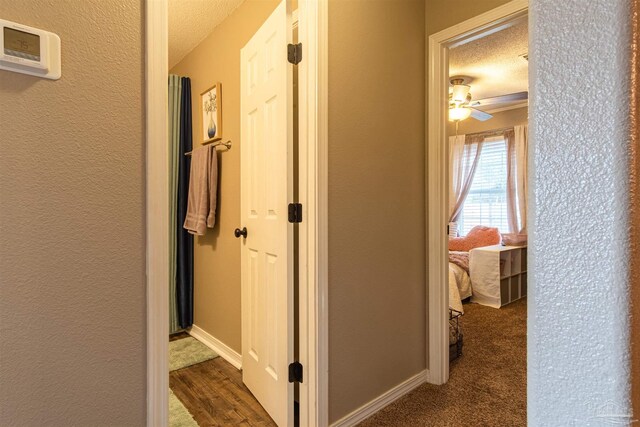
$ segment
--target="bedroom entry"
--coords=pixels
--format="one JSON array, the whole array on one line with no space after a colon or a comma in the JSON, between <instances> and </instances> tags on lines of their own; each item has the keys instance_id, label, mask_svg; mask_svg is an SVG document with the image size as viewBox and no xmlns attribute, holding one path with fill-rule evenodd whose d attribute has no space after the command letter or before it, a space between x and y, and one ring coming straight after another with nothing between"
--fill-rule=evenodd
<instances>
[{"instance_id":1,"label":"bedroom entry","mask_svg":"<svg viewBox=\"0 0 640 427\"><path fill-rule=\"evenodd\" d=\"M442 206L429 216L429 269L429 350L431 382L438 384L449 382L460 384L461 378L494 390L503 390L508 394L500 397L508 407L503 422L518 424L526 420L527 245L526 234L527 205L528 63L528 6L526 0L516 0L429 37L429 84L428 166L429 206ZM474 389L468 393L470 399L481 404L483 394Z\"/></svg>"}]
</instances>

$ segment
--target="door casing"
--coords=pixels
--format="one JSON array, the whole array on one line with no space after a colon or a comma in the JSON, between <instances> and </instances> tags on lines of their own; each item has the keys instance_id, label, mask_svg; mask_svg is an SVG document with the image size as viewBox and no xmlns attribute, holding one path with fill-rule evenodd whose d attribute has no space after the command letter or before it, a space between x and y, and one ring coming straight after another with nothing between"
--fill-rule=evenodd
<instances>
[{"instance_id":1,"label":"door casing","mask_svg":"<svg viewBox=\"0 0 640 427\"><path fill-rule=\"evenodd\" d=\"M428 371L427 382L434 384L445 384L449 377L449 361L448 288L442 284L448 284L448 254L446 229L448 221L448 155L446 133L448 106L448 50L511 26L527 17L528 9L528 0L514 0L506 4L434 34L428 38L427 75L426 86L428 90L427 102L428 122L426 137L427 144L425 164L427 165L426 182L428 214L426 216L427 237L427 302L428 312L426 328L428 335L426 354Z\"/></svg>"}]
</instances>

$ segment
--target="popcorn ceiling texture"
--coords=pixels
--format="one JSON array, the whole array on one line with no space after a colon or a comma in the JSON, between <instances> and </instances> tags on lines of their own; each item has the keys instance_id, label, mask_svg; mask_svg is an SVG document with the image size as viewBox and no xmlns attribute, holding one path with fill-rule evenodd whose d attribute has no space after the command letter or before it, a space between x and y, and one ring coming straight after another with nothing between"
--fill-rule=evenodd
<instances>
[{"instance_id":1,"label":"popcorn ceiling texture","mask_svg":"<svg viewBox=\"0 0 640 427\"><path fill-rule=\"evenodd\" d=\"M530 39L531 139L530 168L535 184L531 186L530 235L531 268L528 355L528 419L531 426L593 426L606 424L606 414L626 415L630 413L629 391L628 204L628 92L629 0L539 0L531 2Z\"/></svg>"},{"instance_id":2,"label":"popcorn ceiling texture","mask_svg":"<svg viewBox=\"0 0 640 427\"><path fill-rule=\"evenodd\" d=\"M474 100L528 90L528 63L520 55L528 52L528 20L523 21L511 27L480 39L454 48L449 51L449 76L467 76L472 78L471 84L471 93ZM490 109L495 106L485 107L484 110Z\"/></svg>"},{"instance_id":3,"label":"popcorn ceiling texture","mask_svg":"<svg viewBox=\"0 0 640 427\"><path fill-rule=\"evenodd\" d=\"M62 78L56 82L0 70L0 426L142 426L146 424L145 301L143 87L143 0L0 0L2 18L58 33L62 43Z\"/></svg>"}]
</instances>

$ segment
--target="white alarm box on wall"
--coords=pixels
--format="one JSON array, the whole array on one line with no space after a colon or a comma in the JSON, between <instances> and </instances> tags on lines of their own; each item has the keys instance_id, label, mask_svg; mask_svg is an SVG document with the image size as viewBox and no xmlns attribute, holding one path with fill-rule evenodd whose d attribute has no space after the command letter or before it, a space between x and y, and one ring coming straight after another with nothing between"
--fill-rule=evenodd
<instances>
[{"instance_id":1,"label":"white alarm box on wall","mask_svg":"<svg viewBox=\"0 0 640 427\"><path fill-rule=\"evenodd\" d=\"M61 76L61 53L59 36L53 33L5 20L0 19L0 69L44 78L58 80Z\"/></svg>"}]
</instances>

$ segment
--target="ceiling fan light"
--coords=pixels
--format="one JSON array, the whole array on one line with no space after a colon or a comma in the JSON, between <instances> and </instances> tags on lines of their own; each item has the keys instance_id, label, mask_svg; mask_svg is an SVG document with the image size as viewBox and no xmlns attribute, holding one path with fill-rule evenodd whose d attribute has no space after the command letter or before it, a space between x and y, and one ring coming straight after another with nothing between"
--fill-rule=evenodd
<instances>
[{"instance_id":1,"label":"ceiling fan light","mask_svg":"<svg viewBox=\"0 0 640 427\"><path fill-rule=\"evenodd\" d=\"M471 113L471 109L466 107L455 107L449 109L449 121L455 122L464 120L470 117Z\"/></svg>"},{"instance_id":2,"label":"ceiling fan light","mask_svg":"<svg viewBox=\"0 0 640 427\"><path fill-rule=\"evenodd\" d=\"M464 103L467 99L470 90L470 86L461 84L453 85L452 96L452 102L459 104Z\"/></svg>"}]
</instances>

